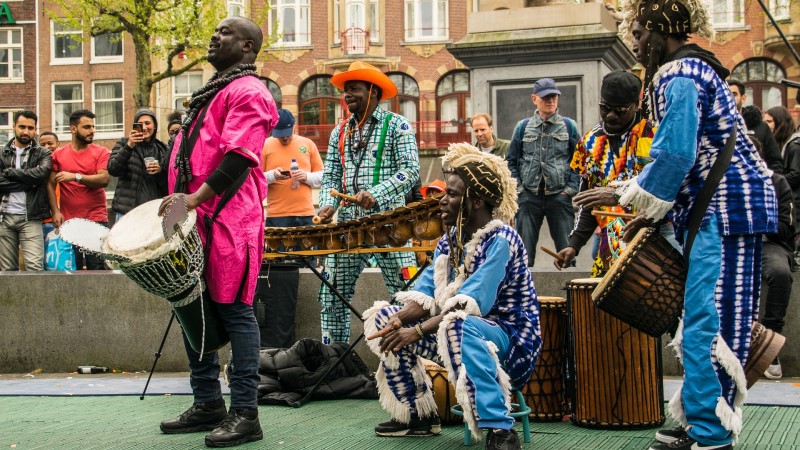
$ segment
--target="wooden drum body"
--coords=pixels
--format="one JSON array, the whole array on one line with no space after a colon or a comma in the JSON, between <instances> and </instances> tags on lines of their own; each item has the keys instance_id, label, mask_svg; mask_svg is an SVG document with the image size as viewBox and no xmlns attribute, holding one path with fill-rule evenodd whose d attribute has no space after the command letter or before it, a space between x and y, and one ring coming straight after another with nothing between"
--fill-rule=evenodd
<instances>
[{"instance_id":1,"label":"wooden drum body","mask_svg":"<svg viewBox=\"0 0 800 450\"><path fill-rule=\"evenodd\" d=\"M450 408L458 404L454 388L447 378L448 374L446 369L430 361L425 361L425 367L427 374L431 377L434 399L437 406L437 410L443 425L451 425L463 423L463 418L452 413Z\"/></svg>"},{"instance_id":2,"label":"wooden drum body","mask_svg":"<svg viewBox=\"0 0 800 450\"><path fill-rule=\"evenodd\" d=\"M559 297L543 297L538 297L540 308L540 322L542 338L542 349L531 379L522 391L526 403L531 409L530 418L536 421L561 421L568 412L566 399L565 378L565 370L567 350L567 304L566 299Z\"/></svg>"},{"instance_id":3,"label":"wooden drum body","mask_svg":"<svg viewBox=\"0 0 800 450\"><path fill-rule=\"evenodd\" d=\"M604 277L592 296L597 306L617 318L654 337L659 337L670 330L682 313L686 275L685 261L681 253L666 241L656 228L642 228Z\"/></svg>"},{"instance_id":4,"label":"wooden drum body","mask_svg":"<svg viewBox=\"0 0 800 450\"><path fill-rule=\"evenodd\" d=\"M662 373L660 339L649 336L601 310L594 305L591 296L600 279L575 279L567 285L569 319L572 332L571 357L574 386L572 421L577 425L585 427L627 429L659 426L664 423Z\"/></svg>"}]
</instances>

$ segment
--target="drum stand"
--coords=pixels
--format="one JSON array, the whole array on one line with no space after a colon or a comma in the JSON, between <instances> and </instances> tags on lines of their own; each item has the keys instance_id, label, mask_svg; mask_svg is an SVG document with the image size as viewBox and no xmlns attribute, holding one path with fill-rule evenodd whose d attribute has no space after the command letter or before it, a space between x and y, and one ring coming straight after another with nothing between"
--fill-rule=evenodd
<instances>
[{"instance_id":1,"label":"drum stand","mask_svg":"<svg viewBox=\"0 0 800 450\"><path fill-rule=\"evenodd\" d=\"M172 310L170 319L167 326L161 341L159 348L155 354L155 358L150 371L143 391L140 397L140 400L143 400L148 387L152 377L156 364L160 357L168 335L175 317L175 312Z\"/></svg>"},{"instance_id":2,"label":"drum stand","mask_svg":"<svg viewBox=\"0 0 800 450\"><path fill-rule=\"evenodd\" d=\"M301 399L295 402L293 406L301 406L311 399L312 395L316 392L329 375L333 371L352 353L354 349L365 336L363 331L358 337L335 362L331 367L329 367L307 394ZM312 271L331 291L337 299L344 303L353 314L363 323L364 320L358 310L335 288L331 282L324 278L320 272L309 262L307 258L300 258L304 265ZM419 269L406 283L400 291L405 291L412 285L430 263L429 259Z\"/></svg>"}]
</instances>

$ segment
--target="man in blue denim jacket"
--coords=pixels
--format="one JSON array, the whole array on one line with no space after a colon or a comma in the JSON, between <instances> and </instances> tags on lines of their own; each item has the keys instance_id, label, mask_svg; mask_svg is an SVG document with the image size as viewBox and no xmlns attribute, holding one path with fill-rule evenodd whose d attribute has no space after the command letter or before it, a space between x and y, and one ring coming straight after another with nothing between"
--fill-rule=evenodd
<instances>
[{"instance_id":1,"label":"man in blue denim jacket","mask_svg":"<svg viewBox=\"0 0 800 450\"><path fill-rule=\"evenodd\" d=\"M512 175L517 181L519 196L519 208L514 223L528 251L528 266L533 267L540 228L546 217L550 232L558 251L566 247L574 219L572 198L579 190L580 176L570 169L570 165L576 145L580 138L576 123L571 119L557 114L560 93L553 79L543 78L535 82L531 98L537 109L532 117L521 121L516 125L506 158Z\"/></svg>"}]
</instances>

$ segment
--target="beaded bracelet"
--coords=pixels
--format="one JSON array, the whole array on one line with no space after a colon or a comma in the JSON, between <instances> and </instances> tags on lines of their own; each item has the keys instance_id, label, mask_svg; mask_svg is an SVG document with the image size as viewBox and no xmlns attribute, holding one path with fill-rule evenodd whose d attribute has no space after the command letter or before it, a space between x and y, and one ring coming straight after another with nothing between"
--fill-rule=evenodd
<instances>
[{"instance_id":1,"label":"beaded bracelet","mask_svg":"<svg viewBox=\"0 0 800 450\"><path fill-rule=\"evenodd\" d=\"M416 326L415 324L415 328L421 338L424 338L425 336L425 335L420 325L421 324L417 324Z\"/></svg>"}]
</instances>

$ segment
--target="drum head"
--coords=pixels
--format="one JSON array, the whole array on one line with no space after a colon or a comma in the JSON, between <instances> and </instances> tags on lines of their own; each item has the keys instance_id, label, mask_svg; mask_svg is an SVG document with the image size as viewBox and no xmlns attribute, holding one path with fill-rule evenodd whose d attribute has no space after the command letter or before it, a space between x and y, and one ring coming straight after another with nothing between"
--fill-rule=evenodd
<instances>
[{"instance_id":1,"label":"drum head","mask_svg":"<svg viewBox=\"0 0 800 450\"><path fill-rule=\"evenodd\" d=\"M637 233L631 241L626 246L617 259L611 266L607 273L603 276L602 281L593 292L592 297L594 301L599 301L607 291L613 288L619 278L618 273L625 267L630 256L636 249L638 249L655 230L653 227L643 227Z\"/></svg>"},{"instance_id":2,"label":"drum head","mask_svg":"<svg viewBox=\"0 0 800 450\"><path fill-rule=\"evenodd\" d=\"M84 251L96 254L106 259L125 262L127 258L116 256L103 251L103 244L109 233L109 228L89 220L80 218L74 218L68 220L63 223L59 230L59 235L66 241L78 247Z\"/></svg>"},{"instance_id":3,"label":"drum head","mask_svg":"<svg viewBox=\"0 0 800 450\"><path fill-rule=\"evenodd\" d=\"M541 308L557 308L566 307L566 299L562 297L544 296L538 296L538 301Z\"/></svg>"},{"instance_id":4,"label":"drum head","mask_svg":"<svg viewBox=\"0 0 800 450\"><path fill-rule=\"evenodd\" d=\"M126 214L117 222L108 234L106 242L106 250L110 253L122 255L130 257L138 255L146 251L154 250L166 244L162 228L162 218L157 214L162 200L158 199L144 203ZM181 228L184 235L188 235L196 221L196 211L190 211Z\"/></svg>"}]
</instances>

